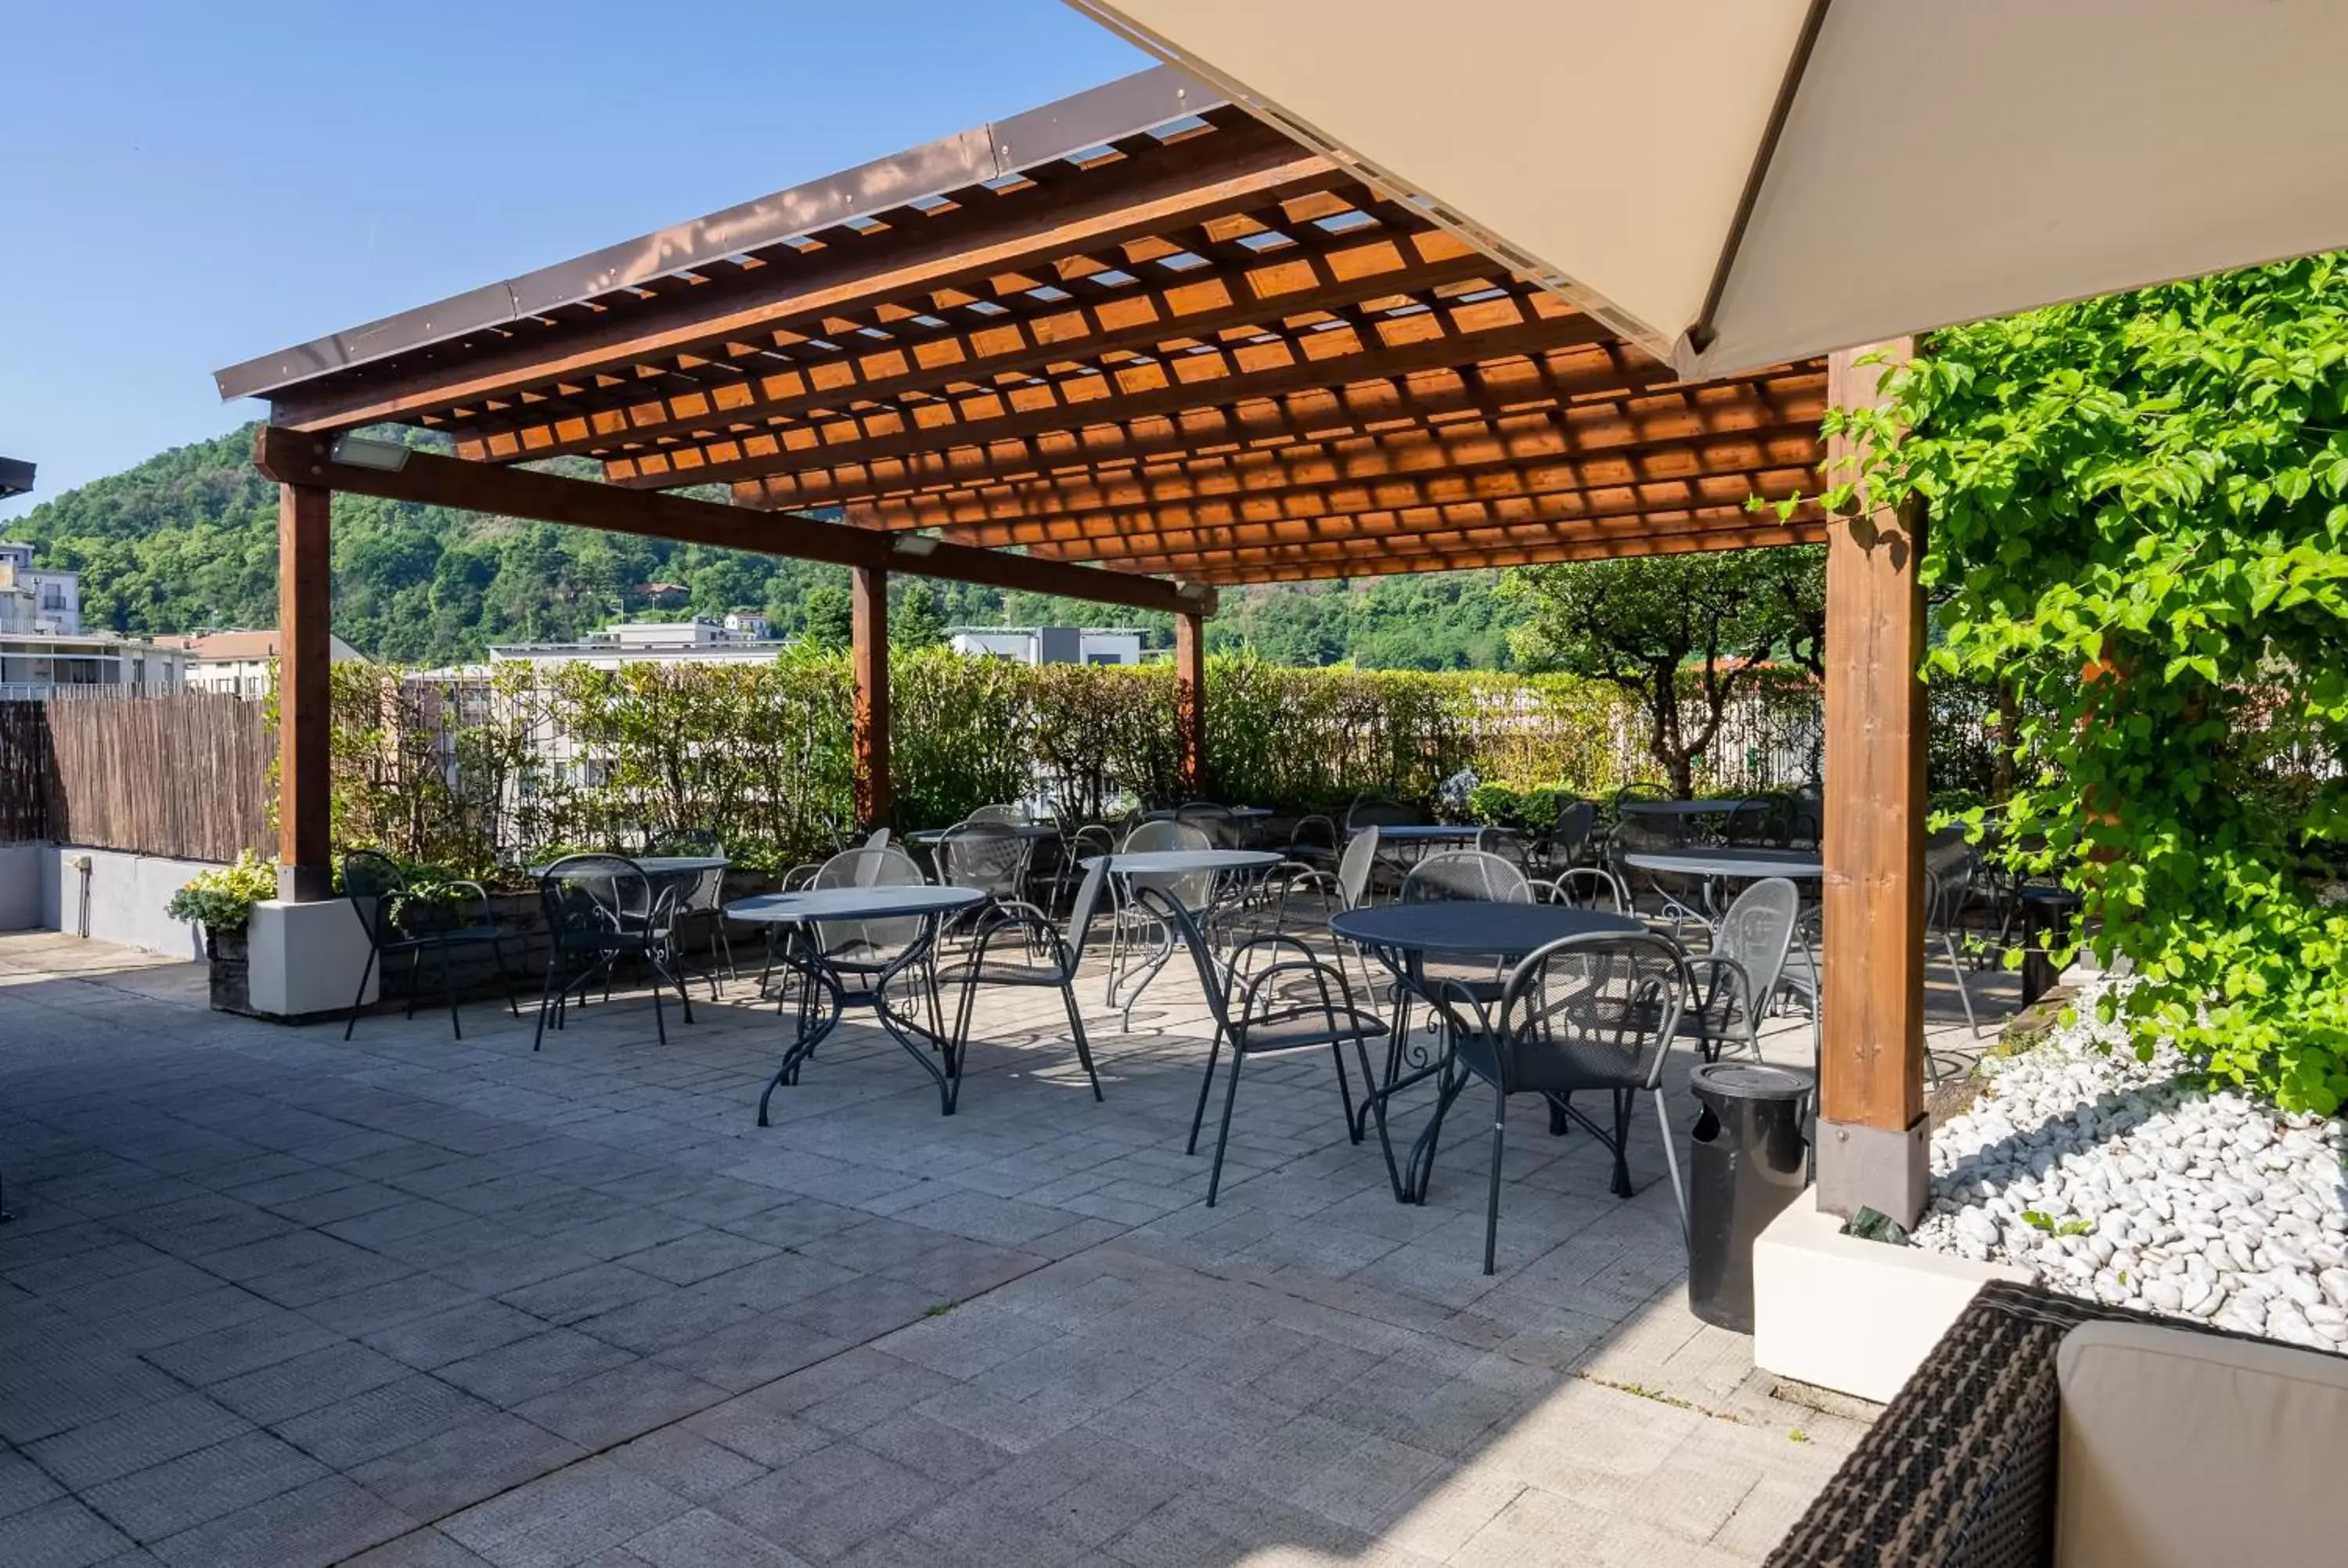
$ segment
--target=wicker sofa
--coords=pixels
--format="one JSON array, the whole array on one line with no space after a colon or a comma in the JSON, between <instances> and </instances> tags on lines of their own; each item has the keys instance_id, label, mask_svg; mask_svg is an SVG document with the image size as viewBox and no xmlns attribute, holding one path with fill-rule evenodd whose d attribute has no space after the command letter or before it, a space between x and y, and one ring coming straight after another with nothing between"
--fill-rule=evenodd
<instances>
[{"instance_id":1,"label":"wicker sofa","mask_svg":"<svg viewBox=\"0 0 2348 1568\"><path fill-rule=\"evenodd\" d=\"M2230 1563L2348 1561L2348 1541L2324 1521L2334 1513L2331 1493L2312 1494L2308 1465L2328 1466L2348 1435L2348 1360L2004 1283L1982 1288L1766 1562L1770 1568L2013 1568L2150 1560L2124 1540L2156 1540L2163 1562L2199 1527L2176 1516L2228 1512L2230 1532L2253 1522ZM2095 1329L2093 1339L2132 1339L2106 1381L2110 1446L2124 1483L2116 1489L2077 1482L2097 1509L2134 1509L2127 1529L2081 1524L2082 1498L2057 1496L2086 1465L2087 1436L2071 1463L2063 1463L2058 1438L2066 1426L2056 1369L2066 1336L2083 1324L2141 1326L2157 1331ZM2157 1366L2163 1358L2187 1368L2204 1397L2178 1401L2161 1387ZM2281 1536L2324 1539L2312 1555L2276 1543ZM2240 1383L2287 1389L2281 1407L2256 1387L2243 1398ZM2077 1373L2081 1350L2075 1344L2065 1379ZM2157 1376L2142 1377L2149 1345ZM2058 1518L2067 1536L2058 1555Z\"/></svg>"}]
</instances>

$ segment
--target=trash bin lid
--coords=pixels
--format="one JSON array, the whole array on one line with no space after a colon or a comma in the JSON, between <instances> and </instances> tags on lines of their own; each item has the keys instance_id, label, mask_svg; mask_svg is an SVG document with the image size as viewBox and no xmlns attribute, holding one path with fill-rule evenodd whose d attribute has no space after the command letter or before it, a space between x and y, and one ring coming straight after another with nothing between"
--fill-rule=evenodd
<instances>
[{"instance_id":1,"label":"trash bin lid","mask_svg":"<svg viewBox=\"0 0 2348 1568\"><path fill-rule=\"evenodd\" d=\"M1691 1076L1691 1089L1700 1096L1723 1100L1783 1101L1805 1098L1815 1090L1816 1075L1807 1071L1776 1067L1756 1062L1715 1062L1696 1067Z\"/></svg>"}]
</instances>

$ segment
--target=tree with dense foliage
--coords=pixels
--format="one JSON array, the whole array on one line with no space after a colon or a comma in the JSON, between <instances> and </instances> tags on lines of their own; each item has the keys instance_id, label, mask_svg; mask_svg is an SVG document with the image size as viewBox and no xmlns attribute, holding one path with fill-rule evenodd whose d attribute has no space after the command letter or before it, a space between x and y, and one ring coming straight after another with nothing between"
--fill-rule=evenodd
<instances>
[{"instance_id":1,"label":"tree with dense foliage","mask_svg":"<svg viewBox=\"0 0 2348 1568\"><path fill-rule=\"evenodd\" d=\"M1612 682L1638 699L1649 724L1649 753L1680 796L1691 794L1697 764L1713 743L1734 698L1759 666L1790 646L1800 645L1815 660L1823 616L1823 556L1816 546L1561 563L1511 569L1501 590L1524 610L1524 620L1509 639L1519 662L1529 671L1558 671Z\"/></svg>"},{"instance_id":2,"label":"tree with dense foliage","mask_svg":"<svg viewBox=\"0 0 2348 1568\"><path fill-rule=\"evenodd\" d=\"M2024 712L2004 840L2021 868L2062 874L2086 896L2099 958L2132 961L2134 985L2103 1005L2126 1020L2140 1052L2168 1038L2206 1061L2217 1077L2271 1091L2285 1106L2333 1112L2348 1102L2348 906L2339 895L2348 841L2348 787L2339 764L2348 739L2348 268L2324 256L2048 310L1935 334L1914 363L1890 374L1890 405L1849 420L1877 445L1872 499L1926 509L1926 577L1944 597L1930 672L2013 682ZM1829 505L1849 505L1855 476L1840 475Z\"/></svg>"}]
</instances>

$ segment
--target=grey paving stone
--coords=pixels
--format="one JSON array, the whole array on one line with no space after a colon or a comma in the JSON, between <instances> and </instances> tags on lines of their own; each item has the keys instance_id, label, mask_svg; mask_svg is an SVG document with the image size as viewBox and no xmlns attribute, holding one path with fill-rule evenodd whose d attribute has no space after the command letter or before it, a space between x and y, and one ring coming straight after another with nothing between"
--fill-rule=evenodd
<instances>
[{"instance_id":1,"label":"grey paving stone","mask_svg":"<svg viewBox=\"0 0 2348 1568\"><path fill-rule=\"evenodd\" d=\"M413 1530L346 1560L346 1568L484 1568L487 1560L468 1550L434 1528Z\"/></svg>"},{"instance_id":2,"label":"grey paving stone","mask_svg":"<svg viewBox=\"0 0 2348 1568\"><path fill-rule=\"evenodd\" d=\"M865 1276L822 1291L780 1308L782 1314L823 1333L855 1341L870 1339L914 1321L936 1307L950 1305L922 1287L879 1276Z\"/></svg>"},{"instance_id":3,"label":"grey paving stone","mask_svg":"<svg viewBox=\"0 0 2348 1568\"><path fill-rule=\"evenodd\" d=\"M427 1374L417 1373L278 1423L273 1430L283 1439L336 1470L347 1470L494 1412L490 1405Z\"/></svg>"},{"instance_id":4,"label":"grey paving stone","mask_svg":"<svg viewBox=\"0 0 2348 1568\"><path fill-rule=\"evenodd\" d=\"M587 1449L597 1450L648 1431L725 1400L728 1391L658 1361L640 1360L593 1375L517 1406L515 1413Z\"/></svg>"},{"instance_id":5,"label":"grey paving stone","mask_svg":"<svg viewBox=\"0 0 2348 1568\"><path fill-rule=\"evenodd\" d=\"M499 1412L476 1419L349 1469L350 1477L391 1505L418 1520L435 1520L582 1457L582 1450L516 1417Z\"/></svg>"},{"instance_id":6,"label":"grey paving stone","mask_svg":"<svg viewBox=\"0 0 2348 1568\"><path fill-rule=\"evenodd\" d=\"M364 1336L366 1345L416 1369L429 1370L543 1333L547 1325L527 1313L493 1300L475 1299L444 1312L412 1319Z\"/></svg>"},{"instance_id":7,"label":"grey paving stone","mask_svg":"<svg viewBox=\"0 0 2348 1568\"><path fill-rule=\"evenodd\" d=\"M835 1557L937 1501L944 1491L939 1483L851 1444L841 1442L799 1456L781 1471L722 1495L714 1505L716 1511L783 1549L820 1561Z\"/></svg>"},{"instance_id":8,"label":"grey paving stone","mask_svg":"<svg viewBox=\"0 0 2348 1568\"><path fill-rule=\"evenodd\" d=\"M599 1260L593 1254L557 1238L529 1237L451 1260L428 1262L426 1266L443 1278L485 1295L494 1295L576 1271Z\"/></svg>"},{"instance_id":9,"label":"grey paving stone","mask_svg":"<svg viewBox=\"0 0 2348 1568\"><path fill-rule=\"evenodd\" d=\"M83 1493L103 1515L142 1542L150 1542L317 1479L327 1473L318 1462L267 1432L248 1432L116 1480L92 1486Z\"/></svg>"},{"instance_id":10,"label":"grey paving stone","mask_svg":"<svg viewBox=\"0 0 2348 1568\"><path fill-rule=\"evenodd\" d=\"M146 1358L162 1370L198 1385L220 1382L336 1343L341 1337L294 1312L275 1308L234 1325L145 1351Z\"/></svg>"},{"instance_id":11,"label":"grey paving stone","mask_svg":"<svg viewBox=\"0 0 2348 1568\"><path fill-rule=\"evenodd\" d=\"M28 1451L46 1471L74 1488L87 1488L219 1443L252 1429L252 1422L201 1394L189 1392L128 1410L30 1445Z\"/></svg>"},{"instance_id":12,"label":"grey paving stone","mask_svg":"<svg viewBox=\"0 0 2348 1568\"><path fill-rule=\"evenodd\" d=\"M584 1268L504 1292L499 1298L509 1306L550 1324L569 1325L646 1297L667 1295L674 1286L620 1263L599 1263Z\"/></svg>"},{"instance_id":13,"label":"grey paving stone","mask_svg":"<svg viewBox=\"0 0 2348 1568\"><path fill-rule=\"evenodd\" d=\"M396 1280L306 1304L299 1309L304 1316L336 1332L363 1338L376 1331L450 1310L482 1298L477 1293L427 1273L418 1272Z\"/></svg>"},{"instance_id":14,"label":"grey paving stone","mask_svg":"<svg viewBox=\"0 0 2348 1568\"><path fill-rule=\"evenodd\" d=\"M273 1568L324 1568L411 1531L417 1522L343 1477L328 1475L295 1491L263 1501L153 1544L155 1554L174 1568L226 1563L268 1563Z\"/></svg>"},{"instance_id":15,"label":"grey paving stone","mask_svg":"<svg viewBox=\"0 0 2348 1568\"><path fill-rule=\"evenodd\" d=\"M77 1500L61 1498L0 1519L0 1561L17 1568L78 1568L108 1562L131 1550L133 1542Z\"/></svg>"},{"instance_id":16,"label":"grey paving stone","mask_svg":"<svg viewBox=\"0 0 2348 1568\"><path fill-rule=\"evenodd\" d=\"M441 1522L442 1532L504 1568L549 1568L575 1563L690 1510L693 1505L641 1474L604 1459L594 1459L549 1475L493 1498Z\"/></svg>"},{"instance_id":17,"label":"grey paving stone","mask_svg":"<svg viewBox=\"0 0 2348 1568\"><path fill-rule=\"evenodd\" d=\"M341 1342L211 1386L211 1398L259 1425L273 1425L407 1377L411 1369L388 1357L353 1342Z\"/></svg>"},{"instance_id":18,"label":"grey paving stone","mask_svg":"<svg viewBox=\"0 0 2348 1568\"><path fill-rule=\"evenodd\" d=\"M487 1401L508 1409L588 1377L626 1364L635 1358L633 1353L571 1328L549 1328L525 1338L438 1368L436 1375Z\"/></svg>"},{"instance_id":19,"label":"grey paving stone","mask_svg":"<svg viewBox=\"0 0 2348 1568\"><path fill-rule=\"evenodd\" d=\"M626 1550L655 1568L802 1568L805 1562L719 1514L704 1507L680 1514L626 1542Z\"/></svg>"},{"instance_id":20,"label":"grey paving stone","mask_svg":"<svg viewBox=\"0 0 2348 1568\"><path fill-rule=\"evenodd\" d=\"M56 1480L26 1456L11 1449L0 1448L0 1518L18 1512L65 1495Z\"/></svg>"},{"instance_id":21,"label":"grey paving stone","mask_svg":"<svg viewBox=\"0 0 2348 1568\"><path fill-rule=\"evenodd\" d=\"M681 1423L653 1430L612 1450L613 1460L644 1474L676 1494L695 1501L705 1501L767 1472L768 1467L690 1430Z\"/></svg>"}]
</instances>

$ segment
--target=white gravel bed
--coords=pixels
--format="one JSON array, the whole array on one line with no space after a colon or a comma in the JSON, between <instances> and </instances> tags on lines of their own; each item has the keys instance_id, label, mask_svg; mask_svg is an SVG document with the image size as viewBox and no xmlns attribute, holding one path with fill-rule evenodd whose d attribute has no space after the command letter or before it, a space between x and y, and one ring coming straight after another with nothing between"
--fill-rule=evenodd
<instances>
[{"instance_id":1,"label":"white gravel bed","mask_svg":"<svg viewBox=\"0 0 2348 1568\"><path fill-rule=\"evenodd\" d=\"M1932 1199L1915 1244L1972 1259L2028 1266L2051 1288L2322 1348L2348 1349L2348 1128L2337 1120L2282 1113L2236 1091L2209 1091L2178 1081L2188 1064L2174 1051L2140 1063L2128 1050L2101 1050L2089 995L2081 998L2082 1021L2030 1050L1982 1063L1988 1082L1980 1100L1936 1131L1931 1150Z\"/></svg>"}]
</instances>

